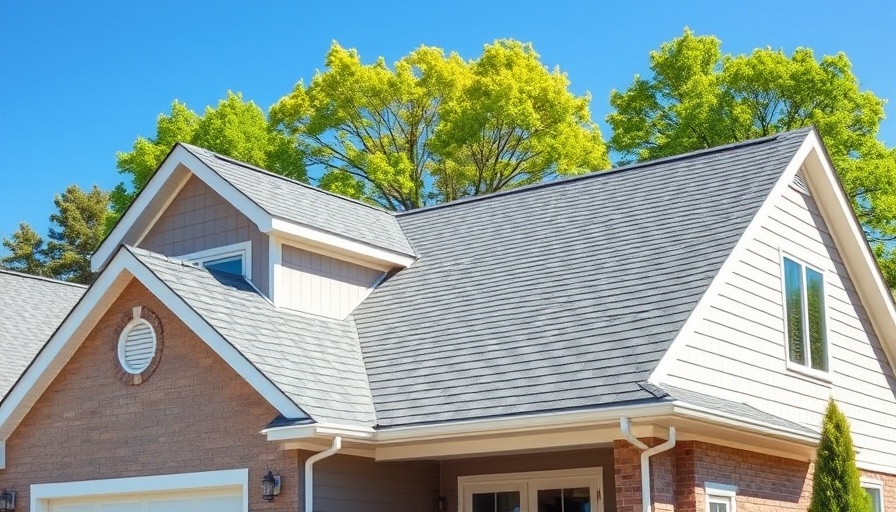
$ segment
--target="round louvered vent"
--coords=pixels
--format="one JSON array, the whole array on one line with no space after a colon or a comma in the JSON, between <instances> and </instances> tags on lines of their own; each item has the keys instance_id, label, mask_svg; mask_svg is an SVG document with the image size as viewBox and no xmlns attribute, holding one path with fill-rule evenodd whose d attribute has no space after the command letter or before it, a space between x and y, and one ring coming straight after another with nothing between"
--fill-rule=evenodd
<instances>
[{"instance_id":1,"label":"round louvered vent","mask_svg":"<svg viewBox=\"0 0 896 512\"><path fill-rule=\"evenodd\" d=\"M119 341L118 353L120 363L127 372L133 374L139 374L148 368L155 354L157 342L156 334L151 325L145 320L141 318L132 320L122 332Z\"/></svg>"}]
</instances>

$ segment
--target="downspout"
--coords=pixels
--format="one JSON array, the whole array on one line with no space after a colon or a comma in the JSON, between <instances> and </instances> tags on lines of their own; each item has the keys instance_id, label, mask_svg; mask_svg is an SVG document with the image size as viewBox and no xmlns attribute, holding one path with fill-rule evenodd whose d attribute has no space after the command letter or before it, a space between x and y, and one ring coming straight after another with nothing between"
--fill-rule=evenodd
<instances>
[{"instance_id":1,"label":"downspout","mask_svg":"<svg viewBox=\"0 0 896 512\"><path fill-rule=\"evenodd\" d=\"M621 430L627 440L641 451L640 459L641 473L642 503L642 508L643 512L651 512L652 509L650 487L650 476L649 459L654 455L672 449L676 443L676 436L675 427L669 427L669 433L668 440L664 443L653 447L649 447L632 434L630 420L628 417L621 417L620 422Z\"/></svg>"},{"instance_id":2,"label":"downspout","mask_svg":"<svg viewBox=\"0 0 896 512\"><path fill-rule=\"evenodd\" d=\"M340 436L335 436L331 448L315 454L310 457L305 461L304 468L304 505L303 512L312 512L313 508L313 465L318 461L336 454L341 448L342 440Z\"/></svg>"}]
</instances>

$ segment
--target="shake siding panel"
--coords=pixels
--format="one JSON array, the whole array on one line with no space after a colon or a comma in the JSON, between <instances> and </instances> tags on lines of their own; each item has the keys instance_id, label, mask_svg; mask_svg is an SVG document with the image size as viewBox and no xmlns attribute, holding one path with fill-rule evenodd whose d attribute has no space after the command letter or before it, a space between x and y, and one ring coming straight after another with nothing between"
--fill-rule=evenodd
<instances>
[{"instance_id":1,"label":"shake siding panel","mask_svg":"<svg viewBox=\"0 0 896 512\"><path fill-rule=\"evenodd\" d=\"M791 189L786 190L733 270L705 317L667 377L665 383L746 403L772 414L818 429L827 399L832 394L851 420L860 462L893 466L892 454L896 452L896 381L871 324L856 294L840 255L813 199ZM786 370L786 347L779 247L825 272L828 339L832 385Z\"/></svg>"},{"instance_id":2,"label":"shake siding panel","mask_svg":"<svg viewBox=\"0 0 896 512\"><path fill-rule=\"evenodd\" d=\"M214 248L248 241L252 242L252 282L266 295L269 290L268 236L262 233L247 218L199 179L192 176L140 243L138 247L168 256L178 256Z\"/></svg>"}]
</instances>

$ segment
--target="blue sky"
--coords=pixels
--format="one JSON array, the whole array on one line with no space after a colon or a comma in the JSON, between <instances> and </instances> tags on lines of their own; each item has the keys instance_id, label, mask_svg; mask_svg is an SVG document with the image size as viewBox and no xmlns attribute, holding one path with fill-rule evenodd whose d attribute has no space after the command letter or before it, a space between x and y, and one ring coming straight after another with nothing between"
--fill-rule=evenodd
<instances>
[{"instance_id":1,"label":"blue sky","mask_svg":"<svg viewBox=\"0 0 896 512\"><path fill-rule=\"evenodd\" d=\"M609 112L609 91L626 87L636 73L646 73L649 51L681 34L684 27L721 38L724 52L741 53L766 45L790 52L799 45L813 48L817 55L846 51L864 88L890 100L887 115L896 117L896 7L894 0L830 1L678 1L672 2L524 1L362 2L184 1L0 1L0 236L7 236L24 220L42 234L46 233L53 195L73 183L109 188L121 180L115 169L115 152L129 150L137 135L153 136L157 114L168 111L173 98L179 99L198 112L224 96L227 90L239 91L265 109L322 66L323 58L332 40L357 48L366 62L382 55L390 63L421 44L439 46L468 58L476 57L484 44L500 37L532 42L548 66L558 65L569 75L575 93L592 92L592 115L609 138L604 119ZM891 146L896 145L896 118L884 122L881 137Z\"/></svg>"}]
</instances>

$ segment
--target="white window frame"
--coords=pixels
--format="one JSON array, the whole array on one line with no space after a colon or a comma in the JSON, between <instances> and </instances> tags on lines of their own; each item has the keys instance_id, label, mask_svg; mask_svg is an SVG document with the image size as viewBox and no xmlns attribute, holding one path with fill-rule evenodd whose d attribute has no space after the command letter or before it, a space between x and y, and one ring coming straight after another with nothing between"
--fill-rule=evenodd
<instances>
[{"instance_id":1,"label":"white window frame","mask_svg":"<svg viewBox=\"0 0 896 512\"><path fill-rule=\"evenodd\" d=\"M883 481L877 479L865 477L861 477L860 482L863 490L870 489L878 491L881 498L881 507L880 512L885 512L884 491L884 486Z\"/></svg>"},{"instance_id":2,"label":"white window frame","mask_svg":"<svg viewBox=\"0 0 896 512\"><path fill-rule=\"evenodd\" d=\"M252 263L251 258L252 252L251 241L247 241L192 253L176 257L179 259L204 266L205 262L221 260L223 259L241 257L243 275L246 279L251 280Z\"/></svg>"},{"instance_id":3,"label":"white window frame","mask_svg":"<svg viewBox=\"0 0 896 512\"><path fill-rule=\"evenodd\" d=\"M729 505L728 512L736 512L737 508L736 501L737 487L732 485L708 482L704 482L705 500L705 510L708 512L712 503Z\"/></svg>"},{"instance_id":4,"label":"white window frame","mask_svg":"<svg viewBox=\"0 0 896 512\"><path fill-rule=\"evenodd\" d=\"M538 490L547 489L589 487L592 506L592 512L603 512L603 471L601 467L497 474L475 475L458 477L458 512L472 512L472 494L477 493L510 492L520 492L520 512L530 512L528 505L537 502Z\"/></svg>"},{"instance_id":5,"label":"white window frame","mask_svg":"<svg viewBox=\"0 0 896 512\"><path fill-rule=\"evenodd\" d=\"M227 470L150 476L42 484L31 484L30 489L30 511L35 512L49 512L51 500L74 499L81 498L91 500L109 497L118 498L147 493L164 493L191 490L213 491L220 490L239 490L242 496L242 511L248 512L248 469Z\"/></svg>"},{"instance_id":6,"label":"white window frame","mask_svg":"<svg viewBox=\"0 0 896 512\"><path fill-rule=\"evenodd\" d=\"M783 319L784 345L784 358L787 370L794 373L810 377L828 384L832 383L832 346L830 339L829 296L828 291L830 287L827 273L822 265L809 261L804 257L797 256L791 251L780 249L779 254ZM811 343L806 339L806 354L808 365L803 365L790 360L786 283L785 268L785 258L802 266L802 283L803 289L801 306L803 310L803 330L807 337L809 332L807 279L806 274L806 269L810 269L822 276L823 299L824 341L827 348L826 359L827 370L814 369L811 365Z\"/></svg>"}]
</instances>

